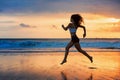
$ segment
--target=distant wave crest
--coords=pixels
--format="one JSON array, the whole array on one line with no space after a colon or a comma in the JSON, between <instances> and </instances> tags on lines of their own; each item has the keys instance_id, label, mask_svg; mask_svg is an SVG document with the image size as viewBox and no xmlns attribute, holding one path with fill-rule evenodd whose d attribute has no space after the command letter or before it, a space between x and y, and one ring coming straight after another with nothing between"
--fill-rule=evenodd
<instances>
[{"instance_id":1,"label":"distant wave crest","mask_svg":"<svg viewBox=\"0 0 120 80\"><path fill-rule=\"evenodd\" d=\"M21 40L17 39L19 40L11 40L7 39L5 40L0 40L0 49L10 49L8 50L13 49L36 49L47 48L45 49L50 48L65 48L65 47L68 43L68 41L66 40L58 40L60 41L56 40L23 40L25 39ZM100 40L86 40L84 41L80 41L82 49L83 48L93 48L108 49L120 49L120 42L118 39L117 41L115 40L112 41L108 40L107 41L103 40L99 41Z\"/></svg>"}]
</instances>

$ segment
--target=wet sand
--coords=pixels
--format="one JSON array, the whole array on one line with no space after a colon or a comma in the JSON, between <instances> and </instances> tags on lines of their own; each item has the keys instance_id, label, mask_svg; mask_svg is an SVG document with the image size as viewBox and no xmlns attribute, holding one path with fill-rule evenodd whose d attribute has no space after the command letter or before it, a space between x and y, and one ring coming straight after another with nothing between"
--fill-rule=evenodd
<instances>
[{"instance_id":1,"label":"wet sand","mask_svg":"<svg viewBox=\"0 0 120 80\"><path fill-rule=\"evenodd\" d=\"M77 52L70 52L68 59L68 62L62 65L60 65L61 60L62 61L64 54L63 52L54 53L56 52L52 53L37 53L27 54L22 53L18 54L19 53L7 54L0 54L0 80L120 80L120 52L89 52L89 54L93 56L94 60L94 62L92 63L84 56L81 54Z\"/></svg>"}]
</instances>

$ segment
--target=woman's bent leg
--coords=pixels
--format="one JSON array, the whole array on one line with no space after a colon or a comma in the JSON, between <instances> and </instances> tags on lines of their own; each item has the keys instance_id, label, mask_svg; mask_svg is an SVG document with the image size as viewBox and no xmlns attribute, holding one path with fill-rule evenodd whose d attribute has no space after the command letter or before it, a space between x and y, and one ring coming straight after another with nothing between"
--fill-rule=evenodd
<instances>
[{"instance_id":1,"label":"woman's bent leg","mask_svg":"<svg viewBox=\"0 0 120 80\"><path fill-rule=\"evenodd\" d=\"M67 62L67 58L69 51L69 49L73 46L73 42L69 42L65 49L65 53L63 61L60 63L63 64L66 62Z\"/></svg>"},{"instance_id":2,"label":"woman's bent leg","mask_svg":"<svg viewBox=\"0 0 120 80\"><path fill-rule=\"evenodd\" d=\"M93 60L91 55L90 57L90 55L85 52L87 51L82 50L79 43L80 42L74 44L76 49L88 58L91 62L92 64Z\"/></svg>"}]
</instances>

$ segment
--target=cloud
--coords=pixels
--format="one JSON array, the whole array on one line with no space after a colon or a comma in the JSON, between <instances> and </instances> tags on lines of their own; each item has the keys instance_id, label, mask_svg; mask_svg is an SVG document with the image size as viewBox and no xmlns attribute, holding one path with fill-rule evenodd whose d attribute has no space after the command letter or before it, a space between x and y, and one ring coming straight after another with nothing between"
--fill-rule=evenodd
<instances>
[{"instance_id":1,"label":"cloud","mask_svg":"<svg viewBox=\"0 0 120 80\"><path fill-rule=\"evenodd\" d=\"M114 32L120 33L120 20L119 22L115 22L101 23L97 23L97 25L94 25L90 28L88 28L88 31L94 32L98 32L102 33L107 32L116 33Z\"/></svg>"},{"instance_id":2,"label":"cloud","mask_svg":"<svg viewBox=\"0 0 120 80\"><path fill-rule=\"evenodd\" d=\"M120 32L120 22L116 23L111 24L111 27L106 28L102 29L105 31L114 32Z\"/></svg>"},{"instance_id":3,"label":"cloud","mask_svg":"<svg viewBox=\"0 0 120 80\"><path fill-rule=\"evenodd\" d=\"M57 29L57 26L56 25L52 25L52 28Z\"/></svg>"},{"instance_id":4,"label":"cloud","mask_svg":"<svg viewBox=\"0 0 120 80\"><path fill-rule=\"evenodd\" d=\"M0 13L5 13L7 14L12 13L17 14L15 13L21 14L19 13L23 14L38 13L49 12L53 13L53 12L57 13L55 12L73 12L90 13L101 14L106 15L110 14L110 16L120 17L120 9L119 11L120 4L120 0L21 0L23 1L19 0L0 0Z\"/></svg>"},{"instance_id":5,"label":"cloud","mask_svg":"<svg viewBox=\"0 0 120 80\"><path fill-rule=\"evenodd\" d=\"M0 21L0 23L15 23L15 21Z\"/></svg>"},{"instance_id":6,"label":"cloud","mask_svg":"<svg viewBox=\"0 0 120 80\"><path fill-rule=\"evenodd\" d=\"M99 32L114 32L112 33L117 32L119 33L120 31L120 25L118 26L108 27L100 28L96 30L92 30L92 31Z\"/></svg>"},{"instance_id":7,"label":"cloud","mask_svg":"<svg viewBox=\"0 0 120 80\"><path fill-rule=\"evenodd\" d=\"M107 29L104 29L104 31L115 32L120 32L120 22L117 24L113 24L113 26Z\"/></svg>"},{"instance_id":8,"label":"cloud","mask_svg":"<svg viewBox=\"0 0 120 80\"><path fill-rule=\"evenodd\" d=\"M21 26L19 27L28 28L35 28L37 26L33 26L23 23L19 24Z\"/></svg>"},{"instance_id":9,"label":"cloud","mask_svg":"<svg viewBox=\"0 0 120 80\"><path fill-rule=\"evenodd\" d=\"M120 32L120 27L115 27L110 30L112 32Z\"/></svg>"}]
</instances>

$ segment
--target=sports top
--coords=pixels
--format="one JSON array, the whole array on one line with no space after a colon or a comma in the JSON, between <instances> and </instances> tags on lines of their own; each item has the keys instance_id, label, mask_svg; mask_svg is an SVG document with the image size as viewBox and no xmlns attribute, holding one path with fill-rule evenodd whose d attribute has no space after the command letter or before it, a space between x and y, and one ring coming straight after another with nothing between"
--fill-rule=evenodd
<instances>
[{"instance_id":1,"label":"sports top","mask_svg":"<svg viewBox=\"0 0 120 80\"><path fill-rule=\"evenodd\" d=\"M76 33L77 29L75 28L69 28L70 33Z\"/></svg>"}]
</instances>

